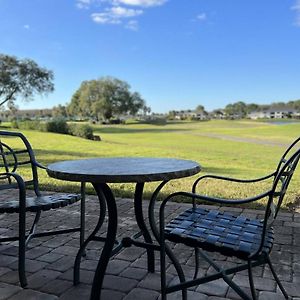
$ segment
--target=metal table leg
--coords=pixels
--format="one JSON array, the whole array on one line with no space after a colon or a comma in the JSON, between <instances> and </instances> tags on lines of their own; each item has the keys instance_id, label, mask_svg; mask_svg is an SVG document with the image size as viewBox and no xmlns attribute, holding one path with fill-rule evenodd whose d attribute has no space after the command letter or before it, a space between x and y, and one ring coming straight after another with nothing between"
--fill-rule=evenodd
<instances>
[{"instance_id":1,"label":"metal table leg","mask_svg":"<svg viewBox=\"0 0 300 300\"><path fill-rule=\"evenodd\" d=\"M134 204L135 216L137 224L139 228L140 229L146 243L153 244L152 238L146 225L144 219L142 207L142 199L143 193L144 183L137 183L136 185L134 197ZM148 267L148 271L154 273L155 269L155 261L154 250L152 249L146 248L147 250Z\"/></svg>"},{"instance_id":2,"label":"metal table leg","mask_svg":"<svg viewBox=\"0 0 300 300\"><path fill-rule=\"evenodd\" d=\"M101 184L93 183L94 188L96 191L99 199L105 199L107 205L108 217L108 225L106 239L94 276L91 294L90 299L93 300L99 300L101 292L103 281L105 273L111 254L116 238L117 227L118 223L117 208L115 199L113 194L111 190L107 184Z\"/></svg>"},{"instance_id":3,"label":"metal table leg","mask_svg":"<svg viewBox=\"0 0 300 300\"><path fill-rule=\"evenodd\" d=\"M80 248L83 244L85 239L84 237L85 233L85 200L86 196L85 194L86 184L87 183L83 182L81 184L81 200L80 217ZM83 256L85 256L85 252L84 251Z\"/></svg>"},{"instance_id":4,"label":"metal table leg","mask_svg":"<svg viewBox=\"0 0 300 300\"><path fill-rule=\"evenodd\" d=\"M84 242L82 240L81 243L80 248L76 256L75 262L74 265L74 277L73 281L74 285L78 284L80 280L80 267L81 257L85 255L85 249L89 242L93 240L100 229L103 223L105 218L106 208L105 198L103 194L103 193L97 191L96 187L95 190L96 190L98 197L100 206L99 217L98 222L95 228L90 235Z\"/></svg>"}]
</instances>

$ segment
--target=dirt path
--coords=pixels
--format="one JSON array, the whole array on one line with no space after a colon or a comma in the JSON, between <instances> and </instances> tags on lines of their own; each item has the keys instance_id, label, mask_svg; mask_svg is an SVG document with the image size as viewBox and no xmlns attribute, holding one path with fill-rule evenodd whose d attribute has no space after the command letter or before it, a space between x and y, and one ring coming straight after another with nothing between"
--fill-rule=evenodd
<instances>
[{"instance_id":1,"label":"dirt path","mask_svg":"<svg viewBox=\"0 0 300 300\"><path fill-rule=\"evenodd\" d=\"M194 135L209 137L214 138L231 141L242 142L252 143L254 144L267 145L280 146L285 147L289 145L289 143L285 143L273 141L263 140L252 138L243 137L239 137L227 135L223 135L211 133L199 133L195 134L194 132Z\"/></svg>"}]
</instances>

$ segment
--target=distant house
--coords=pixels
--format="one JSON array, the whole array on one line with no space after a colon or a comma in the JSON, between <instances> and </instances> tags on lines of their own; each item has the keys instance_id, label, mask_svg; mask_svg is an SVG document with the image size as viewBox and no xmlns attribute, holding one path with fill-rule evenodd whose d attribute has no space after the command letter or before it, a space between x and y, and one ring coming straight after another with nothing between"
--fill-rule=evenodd
<instances>
[{"instance_id":1,"label":"distant house","mask_svg":"<svg viewBox=\"0 0 300 300\"><path fill-rule=\"evenodd\" d=\"M288 108L282 107L284 108L277 107L269 108L269 109L261 111L254 111L248 114L248 117L251 119L259 119L263 118L270 119L282 119L286 118L297 117L299 118L300 115L298 111L292 108Z\"/></svg>"},{"instance_id":2,"label":"distant house","mask_svg":"<svg viewBox=\"0 0 300 300\"><path fill-rule=\"evenodd\" d=\"M250 113L249 112L248 116L250 119L257 120L255 119L269 118L269 114L265 111L254 111Z\"/></svg>"},{"instance_id":3,"label":"distant house","mask_svg":"<svg viewBox=\"0 0 300 300\"><path fill-rule=\"evenodd\" d=\"M174 118L177 120L184 120L190 118L192 118L196 116L196 113L194 111L188 110L183 110L179 111L175 111L174 114Z\"/></svg>"},{"instance_id":4,"label":"distant house","mask_svg":"<svg viewBox=\"0 0 300 300\"><path fill-rule=\"evenodd\" d=\"M14 112L8 111L8 110L0 112L0 119L3 121L8 121L13 117L19 120L29 119L31 120L36 119L43 120L47 120L51 118L52 116L52 109L29 109L27 110L17 110Z\"/></svg>"},{"instance_id":5,"label":"distant house","mask_svg":"<svg viewBox=\"0 0 300 300\"><path fill-rule=\"evenodd\" d=\"M224 110L218 109L219 110L215 110L209 113L210 117L213 119L224 119L226 118L226 114Z\"/></svg>"},{"instance_id":6,"label":"distant house","mask_svg":"<svg viewBox=\"0 0 300 300\"><path fill-rule=\"evenodd\" d=\"M234 120L242 119L244 118L244 114L240 113L234 113L228 114L226 113L224 117L225 119Z\"/></svg>"},{"instance_id":7,"label":"distant house","mask_svg":"<svg viewBox=\"0 0 300 300\"><path fill-rule=\"evenodd\" d=\"M180 111L175 111L174 118L177 120L184 120L188 119L199 120L208 120L209 118L207 113L205 112L201 112L189 110L182 110Z\"/></svg>"}]
</instances>

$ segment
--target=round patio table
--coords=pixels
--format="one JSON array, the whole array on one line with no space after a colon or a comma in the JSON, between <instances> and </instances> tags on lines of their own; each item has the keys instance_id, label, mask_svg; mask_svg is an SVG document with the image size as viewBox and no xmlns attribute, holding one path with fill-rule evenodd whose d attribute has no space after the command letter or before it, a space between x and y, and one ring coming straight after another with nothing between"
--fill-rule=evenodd
<instances>
[{"instance_id":1,"label":"round patio table","mask_svg":"<svg viewBox=\"0 0 300 300\"><path fill-rule=\"evenodd\" d=\"M124 247L129 247L133 245L147 249L148 265L148 271L154 272L154 250L159 250L159 245L154 244L150 233L145 223L142 208L142 200L144 184L148 182L160 181L161 182L155 190L149 203L148 211L151 230L156 239L158 239L158 232L155 224L154 213L155 200L159 192L162 188L169 180L191 176L199 172L200 168L199 164L195 161L179 159L165 158L139 158L122 157L118 158L97 158L78 160L63 161L51 164L47 167L47 172L50 177L67 181L86 182L91 182L98 196L100 207L99 218L94 230L81 246L76 257L74 265L74 285L79 284L79 279L80 261L87 245L91 241L105 241L94 276L91 294L91 299L100 299L102 285L105 273L110 257L118 252ZM115 197L107 183L136 183L134 198L134 206L136 221L140 231L131 238L129 237L123 238L121 242L116 241L118 212ZM107 206L108 222L107 233L105 238L96 235L104 222L106 211ZM136 238L143 235L144 242L137 241Z\"/></svg>"}]
</instances>

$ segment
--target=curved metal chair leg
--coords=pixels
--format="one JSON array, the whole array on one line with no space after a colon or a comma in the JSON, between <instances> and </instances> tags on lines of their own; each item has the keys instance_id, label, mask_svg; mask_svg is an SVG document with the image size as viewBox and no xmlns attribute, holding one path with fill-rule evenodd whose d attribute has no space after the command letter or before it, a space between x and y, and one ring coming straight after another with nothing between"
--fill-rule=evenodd
<instances>
[{"instance_id":1,"label":"curved metal chair leg","mask_svg":"<svg viewBox=\"0 0 300 300\"><path fill-rule=\"evenodd\" d=\"M41 215L41 210L39 210L36 214L31 228L28 236L26 240L25 245L27 247L29 242L34 235L35 232Z\"/></svg>"},{"instance_id":2,"label":"curved metal chair leg","mask_svg":"<svg viewBox=\"0 0 300 300\"><path fill-rule=\"evenodd\" d=\"M162 243L161 248L160 255L161 279L161 296L162 300L167 300L166 285L166 254L165 243Z\"/></svg>"},{"instance_id":3,"label":"curved metal chair leg","mask_svg":"<svg viewBox=\"0 0 300 300\"><path fill-rule=\"evenodd\" d=\"M252 297L255 300L257 299L256 294L256 290L254 284L253 278L252 267L251 262L252 261L248 260L248 274L250 286Z\"/></svg>"},{"instance_id":4,"label":"curved metal chair leg","mask_svg":"<svg viewBox=\"0 0 300 300\"><path fill-rule=\"evenodd\" d=\"M289 297L286 291L281 283L281 282L276 273L269 257L268 255L266 258L266 259L271 271L273 276L279 287L285 298L285 299L289 299Z\"/></svg>"},{"instance_id":5,"label":"curved metal chair leg","mask_svg":"<svg viewBox=\"0 0 300 300\"><path fill-rule=\"evenodd\" d=\"M27 281L25 271L25 262L26 242L26 235L25 237L26 231L26 227L25 229L26 223L26 217L25 206L23 207L20 206L19 221L19 237L18 262L18 266L19 278L20 284L23 288L27 286Z\"/></svg>"},{"instance_id":6,"label":"curved metal chair leg","mask_svg":"<svg viewBox=\"0 0 300 300\"><path fill-rule=\"evenodd\" d=\"M157 197L162 188L168 183L168 181L164 181L158 185L151 197L148 209L149 221L151 229L157 241L161 240L160 239L159 235L159 231L156 225L154 213L154 210ZM175 268L178 275L178 277L181 283L185 282L185 276L181 266L170 248L166 243L165 245L165 252L172 262ZM187 299L187 289L183 289L182 292L182 299L185 300Z\"/></svg>"},{"instance_id":7,"label":"curved metal chair leg","mask_svg":"<svg viewBox=\"0 0 300 300\"><path fill-rule=\"evenodd\" d=\"M74 286L78 284L80 280L80 266L81 258L85 253L85 249L89 242L95 237L102 225L104 221L106 212L106 205L104 197L101 192L98 195L99 205L100 203L100 209L98 222L95 228L90 235L83 243L80 247L80 248L76 256L74 266L74 276L73 280Z\"/></svg>"},{"instance_id":8,"label":"curved metal chair leg","mask_svg":"<svg viewBox=\"0 0 300 300\"><path fill-rule=\"evenodd\" d=\"M198 248L194 248L195 250L195 270L194 274L193 279L196 279L198 275L199 269L199 250Z\"/></svg>"}]
</instances>

